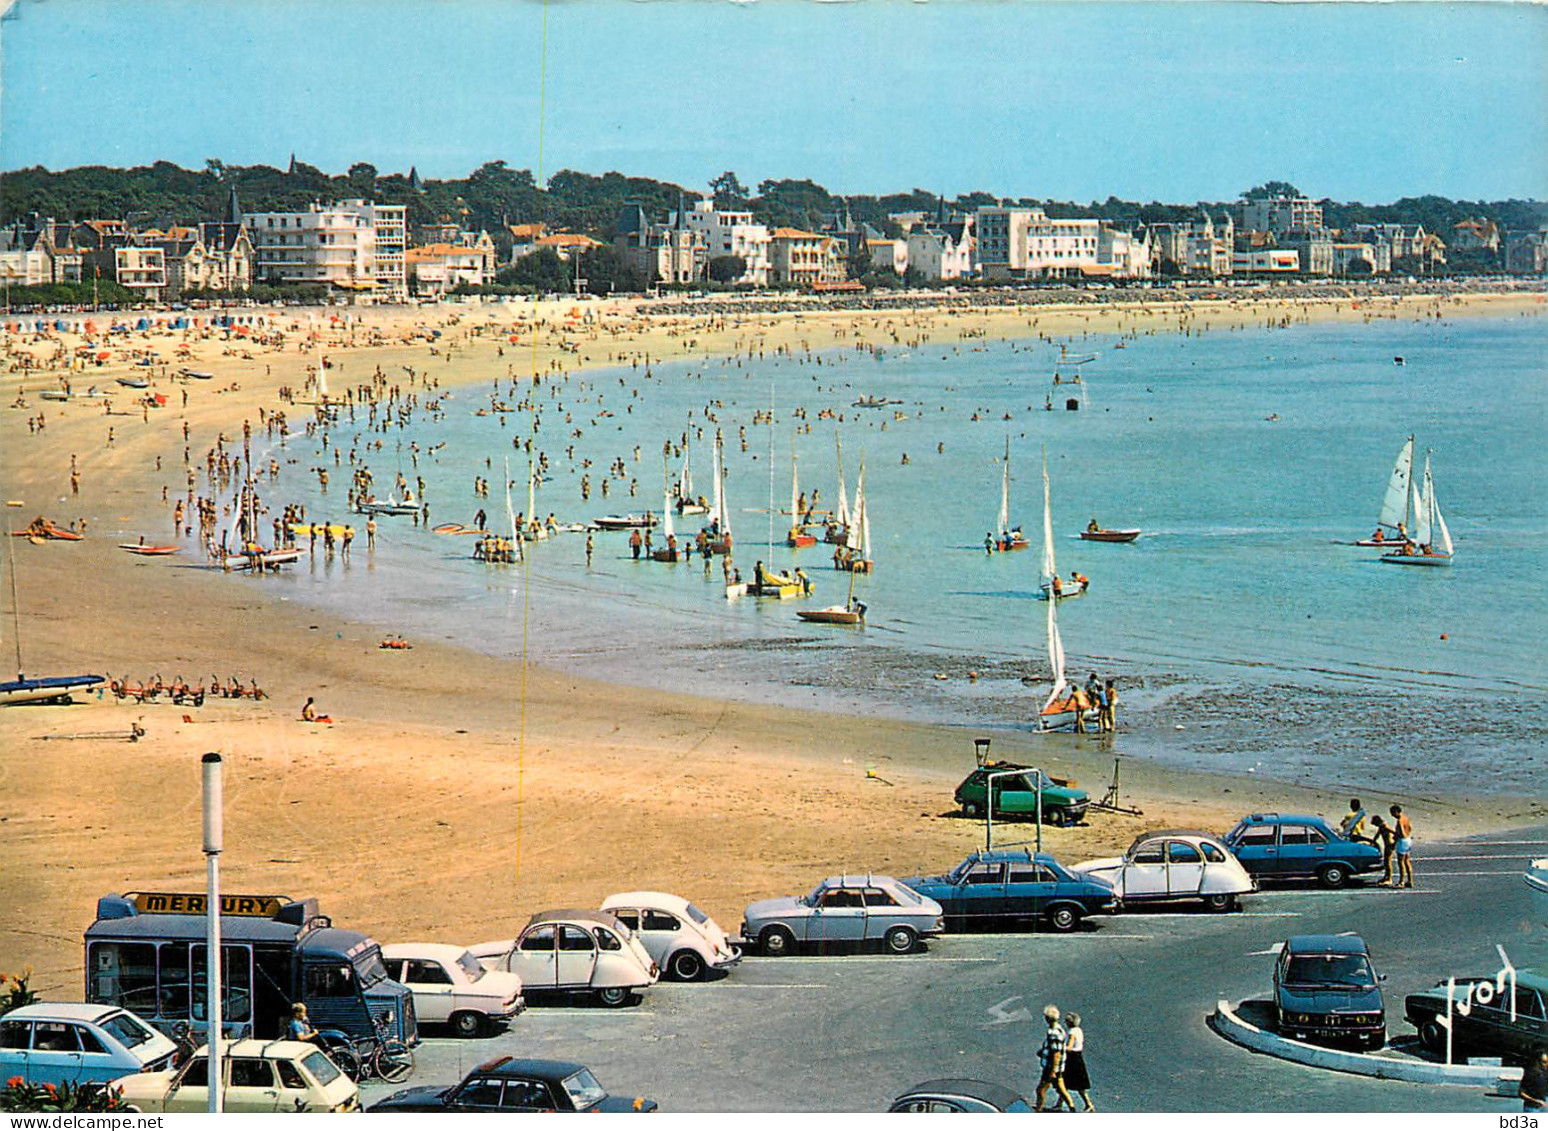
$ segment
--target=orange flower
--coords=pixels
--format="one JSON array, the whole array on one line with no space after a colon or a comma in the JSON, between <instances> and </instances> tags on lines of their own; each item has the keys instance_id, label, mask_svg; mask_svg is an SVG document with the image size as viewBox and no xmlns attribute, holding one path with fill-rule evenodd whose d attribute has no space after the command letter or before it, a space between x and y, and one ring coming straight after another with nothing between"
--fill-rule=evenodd
<instances>
[{"instance_id":1,"label":"orange flower","mask_svg":"<svg viewBox=\"0 0 1548 1131\"><path fill-rule=\"evenodd\" d=\"M21 1087L24 1083L24 1078L18 1075L12 1077L7 1080L7 1088L14 1088Z\"/></svg>"}]
</instances>

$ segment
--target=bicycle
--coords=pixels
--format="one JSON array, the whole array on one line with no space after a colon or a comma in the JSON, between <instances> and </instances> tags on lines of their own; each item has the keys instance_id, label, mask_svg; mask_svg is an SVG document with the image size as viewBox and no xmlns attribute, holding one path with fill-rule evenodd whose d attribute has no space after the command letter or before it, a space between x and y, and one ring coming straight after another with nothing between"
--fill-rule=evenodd
<instances>
[{"instance_id":1,"label":"bicycle","mask_svg":"<svg viewBox=\"0 0 1548 1131\"><path fill-rule=\"evenodd\" d=\"M354 1081L377 1078L392 1083L402 1082L414 1072L415 1060L413 1050L402 1040L387 1035L388 1018L386 1012L376 1015L374 1035L355 1038L336 1029L318 1030L315 1040L339 1069Z\"/></svg>"}]
</instances>

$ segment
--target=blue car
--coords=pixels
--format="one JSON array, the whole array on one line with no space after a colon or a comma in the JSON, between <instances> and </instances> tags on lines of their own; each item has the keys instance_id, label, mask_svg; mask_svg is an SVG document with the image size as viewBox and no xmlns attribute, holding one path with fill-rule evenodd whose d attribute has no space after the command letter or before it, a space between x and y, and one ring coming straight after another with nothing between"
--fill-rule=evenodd
<instances>
[{"instance_id":1,"label":"blue car","mask_svg":"<svg viewBox=\"0 0 1548 1131\"><path fill-rule=\"evenodd\" d=\"M1357 935L1307 935L1291 937L1282 948L1274 970L1274 998L1279 1035L1321 1044L1354 1044L1367 1049L1380 1049L1386 1042L1384 1002L1379 983L1384 979L1373 970L1366 943Z\"/></svg>"},{"instance_id":2,"label":"blue car","mask_svg":"<svg viewBox=\"0 0 1548 1131\"><path fill-rule=\"evenodd\" d=\"M1324 887L1334 889L1344 887L1352 876L1368 873L1382 867L1383 851L1374 843L1344 837L1319 816L1260 813L1244 817L1223 840L1246 870L1257 880L1317 879Z\"/></svg>"},{"instance_id":3,"label":"blue car","mask_svg":"<svg viewBox=\"0 0 1548 1131\"><path fill-rule=\"evenodd\" d=\"M1086 915L1116 910L1119 904L1110 886L1070 873L1049 854L1032 852L1024 848L974 852L946 875L906 878L906 886L941 905L948 930L998 925L1033 926L1041 922L1058 931L1072 931Z\"/></svg>"}]
</instances>

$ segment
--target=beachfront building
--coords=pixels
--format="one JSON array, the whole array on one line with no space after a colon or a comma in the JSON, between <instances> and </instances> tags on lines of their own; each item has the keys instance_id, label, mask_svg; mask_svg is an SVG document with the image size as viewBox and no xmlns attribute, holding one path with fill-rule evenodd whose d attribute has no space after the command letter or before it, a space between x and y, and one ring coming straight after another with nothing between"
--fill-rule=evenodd
<instances>
[{"instance_id":1,"label":"beachfront building","mask_svg":"<svg viewBox=\"0 0 1548 1131\"><path fill-rule=\"evenodd\" d=\"M704 234L687 226L684 209L680 206L670 223L653 223L641 205L631 204L622 209L614 225L614 247L625 260L652 283L689 284L704 279L710 254Z\"/></svg>"},{"instance_id":2,"label":"beachfront building","mask_svg":"<svg viewBox=\"0 0 1548 1131\"><path fill-rule=\"evenodd\" d=\"M1242 201L1240 225L1244 230L1272 232L1277 235L1320 231L1324 225L1322 205L1307 198L1285 194L1277 194L1269 197Z\"/></svg>"},{"instance_id":3,"label":"beachfront building","mask_svg":"<svg viewBox=\"0 0 1548 1131\"><path fill-rule=\"evenodd\" d=\"M81 281L82 258L79 251L68 244L70 225L57 224L50 219L43 219L35 213L25 218L19 218L0 232L0 276L8 285L32 285L75 282Z\"/></svg>"},{"instance_id":4,"label":"beachfront building","mask_svg":"<svg viewBox=\"0 0 1548 1131\"><path fill-rule=\"evenodd\" d=\"M1204 211L1197 221L1157 223L1147 229L1154 266L1159 273L1171 275L1187 275L1222 276L1232 274L1237 230L1234 221L1227 213L1217 220Z\"/></svg>"},{"instance_id":5,"label":"beachfront building","mask_svg":"<svg viewBox=\"0 0 1548 1131\"><path fill-rule=\"evenodd\" d=\"M1509 231L1505 238L1505 268L1509 273L1523 275L1540 275L1548 273L1548 226L1535 232L1529 230Z\"/></svg>"},{"instance_id":6,"label":"beachfront building","mask_svg":"<svg viewBox=\"0 0 1548 1131\"><path fill-rule=\"evenodd\" d=\"M905 275L909 265L907 239L884 239L867 240L867 246L872 270L889 271L899 276Z\"/></svg>"},{"instance_id":7,"label":"beachfront building","mask_svg":"<svg viewBox=\"0 0 1548 1131\"><path fill-rule=\"evenodd\" d=\"M1102 220L1091 218L1051 218L1039 207L982 207L976 213L976 259L979 272L986 280L1049 279L1096 277L1132 277L1149 274L1149 264L1136 261L1136 248L1149 246L1147 240L1109 229Z\"/></svg>"},{"instance_id":8,"label":"beachfront building","mask_svg":"<svg viewBox=\"0 0 1548 1131\"><path fill-rule=\"evenodd\" d=\"M712 259L734 256L743 260L745 267L743 276L734 283L758 286L768 285L771 277L771 233L765 225L755 222L751 212L718 209L712 200L699 200L684 215L685 227L702 235L708 257Z\"/></svg>"},{"instance_id":9,"label":"beachfront building","mask_svg":"<svg viewBox=\"0 0 1548 1131\"><path fill-rule=\"evenodd\" d=\"M563 260L571 261L591 250L603 246L602 242L582 233L564 232L558 232L538 237L533 246L534 250L546 248L553 251Z\"/></svg>"},{"instance_id":10,"label":"beachfront building","mask_svg":"<svg viewBox=\"0 0 1548 1131\"><path fill-rule=\"evenodd\" d=\"M458 232L456 242L438 242L410 248L407 254L410 288L421 296L441 296L459 286L482 286L492 281L495 273L497 253L492 239L486 231L476 234Z\"/></svg>"},{"instance_id":11,"label":"beachfront building","mask_svg":"<svg viewBox=\"0 0 1548 1131\"><path fill-rule=\"evenodd\" d=\"M950 222L923 224L912 227L905 236L907 269L914 278L929 282L953 280L970 277L974 269L973 223L970 217Z\"/></svg>"},{"instance_id":12,"label":"beachfront building","mask_svg":"<svg viewBox=\"0 0 1548 1131\"><path fill-rule=\"evenodd\" d=\"M1467 219L1460 221L1453 226L1453 236L1450 247L1458 251L1483 251L1494 253L1498 251L1500 246L1500 231L1494 221L1486 219Z\"/></svg>"},{"instance_id":13,"label":"beachfront building","mask_svg":"<svg viewBox=\"0 0 1548 1131\"><path fill-rule=\"evenodd\" d=\"M250 234L254 251L254 274L261 282L281 284L321 284L364 300L401 301L407 297L406 208L400 205L383 205L363 200L350 200L331 205L311 204L305 212L246 213L243 220Z\"/></svg>"},{"instance_id":14,"label":"beachfront building","mask_svg":"<svg viewBox=\"0 0 1548 1131\"><path fill-rule=\"evenodd\" d=\"M202 280L198 289L213 291L247 291L251 286L253 278L254 254L252 242L239 214L234 220L200 223L199 235L204 251Z\"/></svg>"},{"instance_id":15,"label":"beachfront building","mask_svg":"<svg viewBox=\"0 0 1548 1131\"><path fill-rule=\"evenodd\" d=\"M1243 248L1233 252L1233 274L1267 276L1292 275L1300 271L1299 254L1296 250L1269 245Z\"/></svg>"},{"instance_id":16,"label":"beachfront building","mask_svg":"<svg viewBox=\"0 0 1548 1131\"><path fill-rule=\"evenodd\" d=\"M1283 235L1276 237L1277 246L1297 251L1302 275L1327 276L1333 274L1335 266L1332 234L1325 230Z\"/></svg>"},{"instance_id":17,"label":"beachfront building","mask_svg":"<svg viewBox=\"0 0 1548 1131\"><path fill-rule=\"evenodd\" d=\"M1390 246L1384 241L1371 242L1355 241L1334 241L1332 245L1333 257L1333 273L1341 276L1352 275L1386 274L1391 272L1391 257Z\"/></svg>"},{"instance_id":18,"label":"beachfront building","mask_svg":"<svg viewBox=\"0 0 1548 1131\"><path fill-rule=\"evenodd\" d=\"M784 227L773 230L769 244L769 281L775 285L791 285L816 289L824 284L842 283L847 277L840 244L831 237L794 228Z\"/></svg>"},{"instance_id":19,"label":"beachfront building","mask_svg":"<svg viewBox=\"0 0 1548 1131\"><path fill-rule=\"evenodd\" d=\"M137 233L137 241L161 248L165 270L165 292L169 297L200 289L205 275L206 252L198 230L190 227L173 226L163 230L152 229Z\"/></svg>"},{"instance_id":20,"label":"beachfront building","mask_svg":"<svg viewBox=\"0 0 1548 1131\"><path fill-rule=\"evenodd\" d=\"M134 292L140 299L153 302L160 301L170 296L165 250L157 243L138 244L131 242L113 249L113 278L120 285Z\"/></svg>"}]
</instances>

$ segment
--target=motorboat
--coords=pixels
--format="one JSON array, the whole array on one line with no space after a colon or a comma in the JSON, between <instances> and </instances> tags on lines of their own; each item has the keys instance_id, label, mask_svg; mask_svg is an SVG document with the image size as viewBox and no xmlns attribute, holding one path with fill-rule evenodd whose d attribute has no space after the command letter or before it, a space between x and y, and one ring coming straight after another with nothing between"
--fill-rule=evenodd
<instances>
[{"instance_id":1,"label":"motorboat","mask_svg":"<svg viewBox=\"0 0 1548 1131\"><path fill-rule=\"evenodd\" d=\"M1111 529L1101 528L1093 529L1089 527L1080 532L1080 537L1084 540L1096 542L1119 543L1129 543L1135 541L1141 533L1141 529Z\"/></svg>"},{"instance_id":2,"label":"motorboat","mask_svg":"<svg viewBox=\"0 0 1548 1131\"><path fill-rule=\"evenodd\" d=\"M592 525L598 529L605 530L646 529L655 527L658 520L654 514L650 512L622 515L605 515L592 519Z\"/></svg>"}]
</instances>

